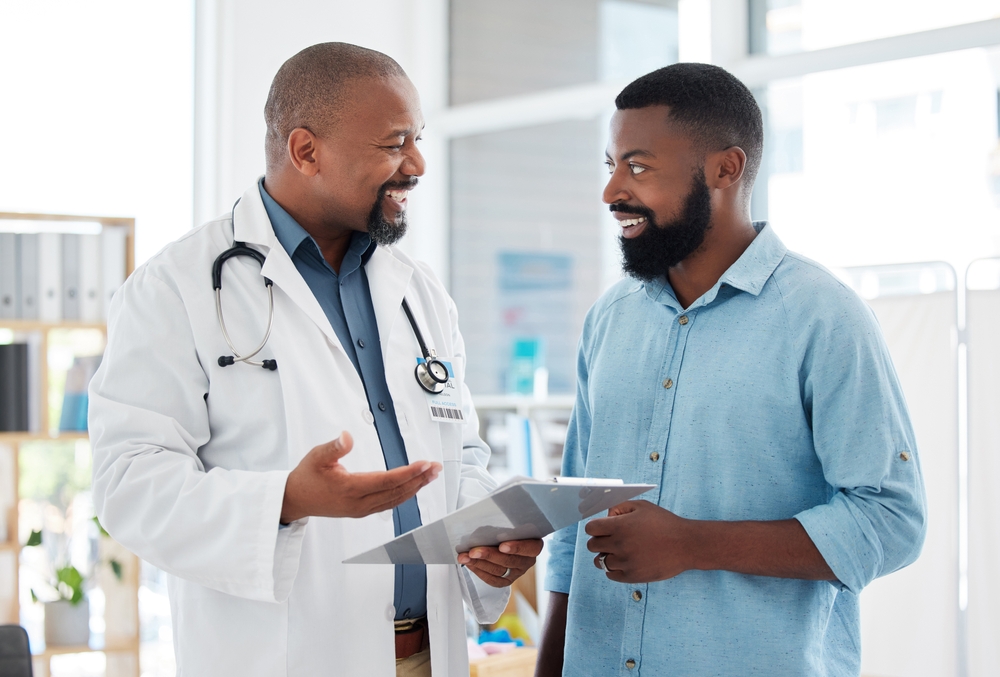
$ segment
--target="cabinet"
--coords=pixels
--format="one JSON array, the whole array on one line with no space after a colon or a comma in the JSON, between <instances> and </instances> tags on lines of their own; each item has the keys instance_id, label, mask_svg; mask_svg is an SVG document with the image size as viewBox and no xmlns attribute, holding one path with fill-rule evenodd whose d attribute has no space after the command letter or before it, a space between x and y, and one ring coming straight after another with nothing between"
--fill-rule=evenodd
<instances>
[{"instance_id":1,"label":"cabinet","mask_svg":"<svg viewBox=\"0 0 1000 677\"><path fill-rule=\"evenodd\" d=\"M26 558L19 506L25 503L19 489L30 465L32 473L44 475L44 467L34 455L47 445L76 442L77 465L90 467L86 431L65 431L85 427L86 399L77 411L55 415L58 407L68 408L71 400L63 391L61 367L52 368L53 356L71 354L73 336L84 336L92 351L100 353L106 340L106 311L110 296L134 268L134 219L0 213L0 236L6 252L0 254L0 302L0 344L23 343L28 345L27 388L17 391L26 403L28 430L0 431L0 624L21 622L22 578ZM91 633L91 646L50 646L34 656L35 675L49 677L51 659L56 655L101 651L106 655L105 674L109 677L139 677L139 595L140 561L107 536L98 536L96 552L85 555L94 560L89 581L100 591L103 604L103 633ZM52 505L44 506L46 526L51 519L88 527L89 515L80 516L80 506L75 502L62 516ZM11 407L12 393L9 381L5 390L0 382L0 407ZM82 398L86 382L80 383L78 396ZM76 479L89 485L89 478Z\"/></svg>"}]
</instances>

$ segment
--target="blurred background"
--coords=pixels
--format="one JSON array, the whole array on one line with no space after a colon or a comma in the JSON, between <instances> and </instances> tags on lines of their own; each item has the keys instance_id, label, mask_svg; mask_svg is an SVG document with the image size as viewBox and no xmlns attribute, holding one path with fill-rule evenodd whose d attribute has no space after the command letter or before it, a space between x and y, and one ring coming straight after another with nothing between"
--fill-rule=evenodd
<instances>
[{"instance_id":1,"label":"blurred background","mask_svg":"<svg viewBox=\"0 0 1000 677\"><path fill-rule=\"evenodd\" d=\"M1000 675L1000 499L993 496L1000 474L1000 187L1000 0L320 0L0 0L0 213L0 233L28 233L17 213L131 219L128 271L192 227L226 211L263 170L263 106L273 73L293 53L317 41L348 41L385 52L400 62L420 91L427 126L421 146L429 167L411 201L411 230L401 247L430 263L456 300L469 355L468 377L498 476L556 474L573 392L575 346L587 308L620 276L616 226L599 197L606 178L603 156L615 94L634 77L677 60L710 62L728 68L754 91L766 118L765 158L752 200L753 218L769 220L788 247L828 266L869 301L881 321L915 420L932 511L924 556L909 569L873 584L863 595L863 674L882 677ZM31 587L52 567L72 561L85 573L110 570L89 496L90 450L85 434L60 420L89 357L101 355L103 323L28 324L0 314L0 345L34 345L47 401L29 436L0 432L0 546L0 619L14 614L30 631L33 647L44 648L43 613ZM120 674L173 675L169 614L163 573L143 564L134 577L140 656ZM89 583L91 651L50 652L52 676L119 674L104 647L106 590ZM545 598L526 590L521 618L530 642ZM37 531L46 551L26 546Z\"/></svg>"}]
</instances>

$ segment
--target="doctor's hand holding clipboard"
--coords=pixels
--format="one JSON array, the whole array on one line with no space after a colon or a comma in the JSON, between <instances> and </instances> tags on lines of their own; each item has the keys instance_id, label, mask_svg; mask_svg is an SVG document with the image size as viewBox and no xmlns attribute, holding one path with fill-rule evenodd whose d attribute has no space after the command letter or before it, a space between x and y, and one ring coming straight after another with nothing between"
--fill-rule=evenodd
<instances>
[{"instance_id":1,"label":"doctor's hand holding clipboard","mask_svg":"<svg viewBox=\"0 0 1000 677\"><path fill-rule=\"evenodd\" d=\"M439 462L417 462L386 471L351 473L338 461L353 449L353 437L345 430L336 440L312 448L290 473L286 484L280 522L285 525L308 516L358 518L388 510L409 500L422 488L437 478L442 468Z\"/></svg>"},{"instance_id":2,"label":"doctor's hand holding clipboard","mask_svg":"<svg viewBox=\"0 0 1000 677\"><path fill-rule=\"evenodd\" d=\"M338 438L328 443L314 447L288 476L281 513L281 523L285 525L308 516L358 518L382 512L408 501L422 488L437 478L443 466L435 462L418 462L386 471L351 473L338 461L353 449L353 437L345 430ZM504 542L494 547L481 546L459 555L458 562L490 586L499 588L508 586L532 567L544 544L540 538Z\"/></svg>"}]
</instances>

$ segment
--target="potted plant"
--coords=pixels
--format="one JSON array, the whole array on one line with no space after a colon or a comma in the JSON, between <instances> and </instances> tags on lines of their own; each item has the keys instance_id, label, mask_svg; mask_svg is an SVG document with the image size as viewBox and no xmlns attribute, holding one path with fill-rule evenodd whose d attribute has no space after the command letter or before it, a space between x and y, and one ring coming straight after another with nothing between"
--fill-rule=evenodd
<instances>
[{"instance_id":1,"label":"potted plant","mask_svg":"<svg viewBox=\"0 0 1000 677\"><path fill-rule=\"evenodd\" d=\"M44 603L44 625L46 646L87 646L90 638L90 608L85 592L86 577L74 566L67 564L55 569L51 580L48 585L38 591L31 589L32 601ZM42 532L33 530L25 547L42 545ZM118 580L122 579L122 566L116 559L110 559L108 563ZM95 517L94 519L102 535L107 535Z\"/></svg>"}]
</instances>

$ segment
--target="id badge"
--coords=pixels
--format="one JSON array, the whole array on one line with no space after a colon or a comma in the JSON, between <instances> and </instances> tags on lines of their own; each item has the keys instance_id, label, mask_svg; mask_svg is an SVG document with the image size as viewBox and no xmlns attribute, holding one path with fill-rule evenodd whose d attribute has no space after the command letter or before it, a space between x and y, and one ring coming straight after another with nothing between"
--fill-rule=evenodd
<instances>
[{"instance_id":1,"label":"id badge","mask_svg":"<svg viewBox=\"0 0 1000 677\"><path fill-rule=\"evenodd\" d=\"M461 394L456 382L454 370L451 362L442 358L437 358L446 368L448 372L448 380L444 385L443 391L438 394L426 394L430 413L432 420L443 423L464 423L464 416L461 405ZM418 356L417 365L425 362L424 358Z\"/></svg>"}]
</instances>

